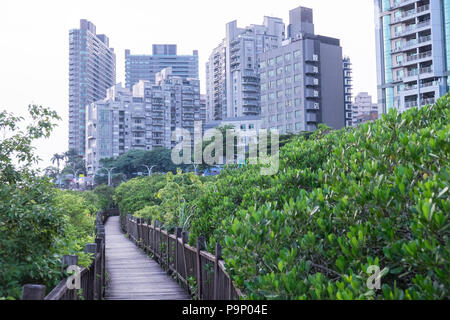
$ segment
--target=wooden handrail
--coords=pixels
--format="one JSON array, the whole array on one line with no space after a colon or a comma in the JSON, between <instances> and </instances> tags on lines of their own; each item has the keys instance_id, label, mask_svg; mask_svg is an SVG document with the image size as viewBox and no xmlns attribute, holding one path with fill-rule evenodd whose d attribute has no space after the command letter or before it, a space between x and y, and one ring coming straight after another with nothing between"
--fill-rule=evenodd
<instances>
[{"instance_id":1,"label":"wooden handrail","mask_svg":"<svg viewBox=\"0 0 450 320\"><path fill-rule=\"evenodd\" d=\"M143 221L130 215L125 215L125 228L131 240L142 249L151 253L157 262L170 273L176 276L179 281L187 287L191 294L196 294L198 299L203 300L207 299L228 300L245 298L244 294L235 285L225 268L225 263L222 259L220 245L216 249L216 254L212 254L204 249L203 240L199 241L197 247L193 247L188 244L188 235L177 228L177 234L172 234L162 228L162 224L156 220L152 223L149 221ZM192 292L192 278L195 278L196 292ZM211 266L210 270L205 268L206 264ZM203 279L203 274L206 274L207 279Z\"/></svg>"}]
</instances>

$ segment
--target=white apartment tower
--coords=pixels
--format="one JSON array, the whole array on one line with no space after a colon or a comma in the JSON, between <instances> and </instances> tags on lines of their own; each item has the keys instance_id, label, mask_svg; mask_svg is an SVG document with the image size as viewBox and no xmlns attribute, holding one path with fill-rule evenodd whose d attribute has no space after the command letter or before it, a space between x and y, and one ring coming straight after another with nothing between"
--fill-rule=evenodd
<instances>
[{"instance_id":1,"label":"white apartment tower","mask_svg":"<svg viewBox=\"0 0 450 320\"><path fill-rule=\"evenodd\" d=\"M238 28L236 20L226 24L226 37L218 47L212 53L206 66L207 72L206 86L207 90L207 120L221 120L228 118L247 116L259 116L261 111L258 66L257 58L258 54L280 47L285 37L285 26L281 18L265 17L263 25L251 25L244 28Z\"/></svg>"}]
</instances>

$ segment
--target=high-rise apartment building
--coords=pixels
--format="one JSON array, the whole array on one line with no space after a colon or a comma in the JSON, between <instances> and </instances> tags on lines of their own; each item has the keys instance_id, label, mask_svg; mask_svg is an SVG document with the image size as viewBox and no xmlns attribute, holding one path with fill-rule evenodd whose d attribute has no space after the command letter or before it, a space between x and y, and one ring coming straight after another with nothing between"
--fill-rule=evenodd
<instances>
[{"instance_id":1,"label":"high-rise apartment building","mask_svg":"<svg viewBox=\"0 0 450 320\"><path fill-rule=\"evenodd\" d=\"M192 55L177 55L177 46L175 45L161 44L163 45L153 45L152 55L132 55L130 50L125 50L125 83L127 88L130 88L141 80L145 80L154 83L156 74L163 69L171 67L172 69L173 75L181 77L184 79L191 78L199 79L198 56L198 51L194 50Z\"/></svg>"},{"instance_id":2,"label":"high-rise apartment building","mask_svg":"<svg viewBox=\"0 0 450 320\"><path fill-rule=\"evenodd\" d=\"M86 117L85 112L87 105L95 101L102 99L106 96L107 89L114 85L116 80L116 57L113 49L109 47L109 40L107 36L96 33L96 26L88 20L80 20L80 28L76 29L70 30L69 35L69 141L69 149L73 149L77 151L79 155L85 156L85 138L86 126L85 121Z\"/></svg>"},{"instance_id":3,"label":"high-rise apartment building","mask_svg":"<svg viewBox=\"0 0 450 320\"><path fill-rule=\"evenodd\" d=\"M378 119L378 105L372 102L372 97L366 92L360 92L355 98L354 102L352 106L352 121L354 126L365 122L369 120Z\"/></svg>"},{"instance_id":4,"label":"high-rise apartment building","mask_svg":"<svg viewBox=\"0 0 450 320\"><path fill-rule=\"evenodd\" d=\"M352 112L352 92L353 88L352 81L352 65L349 57L344 57L343 61L344 83L344 89L345 111L345 125L348 127L353 126L352 121L353 117Z\"/></svg>"},{"instance_id":5,"label":"high-rise apartment building","mask_svg":"<svg viewBox=\"0 0 450 320\"><path fill-rule=\"evenodd\" d=\"M439 97L443 95L449 90L450 82L450 0L374 0L375 4L377 63L378 91L378 100L379 112L385 113L391 108L395 108L402 112L412 107L420 106L433 103Z\"/></svg>"},{"instance_id":6,"label":"high-rise apartment building","mask_svg":"<svg viewBox=\"0 0 450 320\"><path fill-rule=\"evenodd\" d=\"M200 83L198 79L186 79L172 74L171 68L166 68L155 76L156 83L142 80L135 84L132 89L124 88L119 84L109 89L106 98L88 105L86 114L87 118L86 142L87 148L87 162L88 174L94 174L101 167L100 159L104 158L117 157L122 154L133 149L150 150L158 147L171 148L177 143L171 141L171 134L177 128L183 128L190 132L192 139L194 135L194 121L205 121L205 111L200 102Z\"/></svg>"},{"instance_id":7,"label":"high-rise apartment building","mask_svg":"<svg viewBox=\"0 0 450 320\"><path fill-rule=\"evenodd\" d=\"M238 28L236 20L226 24L226 37L218 47L212 53L206 66L207 74L206 84L207 92L207 106L208 120L221 120L228 118L247 116L259 116L260 112L258 67L257 58L258 54L279 47L285 37L285 26L281 18L265 17L263 25L251 25L244 28Z\"/></svg>"},{"instance_id":8,"label":"high-rise apartment building","mask_svg":"<svg viewBox=\"0 0 450 320\"><path fill-rule=\"evenodd\" d=\"M342 51L339 40L314 34L313 14L312 9L299 7L290 11L290 23L288 29L288 37L281 46L259 54L259 75L261 91L262 128L277 128L281 133L307 131L314 131L319 123L323 123L334 129L338 129L346 126L345 105L344 67Z\"/></svg>"}]
</instances>

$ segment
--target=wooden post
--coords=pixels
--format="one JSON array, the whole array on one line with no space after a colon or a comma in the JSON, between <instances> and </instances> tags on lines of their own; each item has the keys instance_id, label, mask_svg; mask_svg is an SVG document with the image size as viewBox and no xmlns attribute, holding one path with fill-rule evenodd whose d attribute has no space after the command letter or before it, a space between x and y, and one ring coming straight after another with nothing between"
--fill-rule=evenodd
<instances>
[{"instance_id":1,"label":"wooden post","mask_svg":"<svg viewBox=\"0 0 450 320\"><path fill-rule=\"evenodd\" d=\"M222 257L222 249L219 243L216 243L215 250L214 270L214 300L218 300L219 290L218 285L219 265L218 263L219 261Z\"/></svg>"},{"instance_id":2,"label":"wooden post","mask_svg":"<svg viewBox=\"0 0 450 320\"><path fill-rule=\"evenodd\" d=\"M169 231L167 231L166 252L166 258L167 270L170 271L170 258L169 256L170 252L169 248L170 244L170 235Z\"/></svg>"},{"instance_id":3,"label":"wooden post","mask_svg":"<svg viewBox=\"0 0 450 320\"><path fill-rule=\"evenodd\" d=\"M150 245L151 240L150 237L151 223L151 219L148 219L147 221L146 238L147 252L151 252Z\"/></svg>"},{"instance_id":4,"label":"wooden post","mask_svg":"<svg viewBox=\"0 0 450 320\"><path fill-rule=\"evenodd\" d=\"M158 220L155 219L154 224L152 239L153 242L152 247L153 253L156 257L157 250L156 252L156 229L159 223L158 224Z\"/></svg>"},{"instance_id":5,"label":"wooden post","mask_svg":"<svg viewBox=\"0 0 450 320\"><path fill-rule=\"evenodd\" d=\"M99 254L99 260L100 260L99 264L100 268L98 270L96 269L95 281L96 283L96 296L94 296L94 299L99 300L101 300L103 296L102 295L102 291L103 279L105 278L105 274L103 266L103 261L105 258L103 255L103 248L104 244L102 238L96 238L95 241L97 245L96 249L97 249L96 253Z\"/></svg>"},{"instance_id":6,"label":"wooden post","mask_svg":"<svg viewBox=\"0 0 450 320\"><path fill-rule=\"evenodd\" d=\"M186 231L185 233L183 230L182 235L182 252L183 256L184 270L185 271L184 275L184 277L187 282L188 276L187 265L185 253L185 243L188 242Z\"/></svg>"},{"instance_id":7,"label":"wooden post","mask_svg":"<svg viewBox=\"0 0 450 320\"><path fill-rule=\"evenodd\" d=\"M96 262L97 244L95 243L85 244L85 253L92 253L93 255L93 259L92 268L93 269L89 270L88 285L87 292L83 292L87 300L95 300L95 297L98 291L96 277L97 272L96 267Z\"/></svg>"},{"instance_id":8,"label":"wooden post","mask_svg":"<svg viewBox=\"0 0 450 320\"><path fill-rule=\"evenodd\" d=\"M175 231L176 231L175 236L176 236L175 247L175 270L177 274L177 277L180 273L180 271L179 264L180 264L179 259L179 242L178 240L181 236L182 229L177 227Z\"/></svg>"},{"instance_id":9,"label":"wooden post","mask_svg":"<svg viewBox=\"0 0 450 320\"><path fill-rule=\"evenodd\" d=\"M78 264L78 256L74 255L64 255L62 258L62 269L63 273L66 271L67 267L74 265L77 266ZM78 300L78 290L76 289L74 289L70 291L72 291L72 296L73 294L72 300Z\"/></svg>"},{"instance_id":10,"label":"wooden post","mask_svg":"<svg viewBox=\"0 0 450 320\"><path fill-rule=\"evenodd\" d=\"M21 300L44 300L46 291L46 287L43 285L41 285L27 284L22 287L22 296Z\"/></svg>"},{"instance_id":11,"label":"wooden post","mask_svg":"<svg viewBox=\"0 0 450 320\"><path fill-rule=\"evenodd\" d=\"M198 295L198 299L201 300L202 294L202 279L201 274L202 276L201 263L201 259L200 252L205 249L204 240L204 239L201 235L197 240L196 256L197 268L197 285Z\"/></svg>"}]
</instances>

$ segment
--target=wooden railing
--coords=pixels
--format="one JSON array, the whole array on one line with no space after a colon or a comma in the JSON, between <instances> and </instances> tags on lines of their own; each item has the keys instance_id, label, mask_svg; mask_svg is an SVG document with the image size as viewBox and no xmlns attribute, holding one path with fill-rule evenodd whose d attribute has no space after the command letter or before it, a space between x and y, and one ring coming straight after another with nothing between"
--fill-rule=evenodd
<instances>
[{"instance_id":1,"label":"wooden railing","mask_svg":"<svg viewBox=\"0 0 450 320\"><path fill-rule=\"evenodd\" d=\"M105 234L104 223L111 215L118 215L118 211L113 209L103 212L98 212L96 217L95 226L95 243L85 245L85 252L93 254L92 262L88 268L83 267L78 275L80 280L80 290L76 289L69 289L68 282L68 278L64 278L56 287L52 289L48 295L45 295L47 288L43 285L36 285L34 284L24 285L22 291L22 300L101 300L104 296L106 283L105 262ZM72 255L67 255L62 257L62 273L69 266L78 266L78 256Z\"/></svg>"},{"instance_id":2,"label":"wooden railing","mask_svg":"<svg viewBox=\"0 0 450 320\"><path fill-rule=\"evenodd\" d=\"M148 253L153 254L155 260L170 273L174 274L187 290L199 300L239 300L243 295L241 291L235 286L225 268L220 245L216 244L216 251L214 255L205 250L205 242L203 238L197 239L196 248L188 245L189 234L180 228L176 228L176 234L171 234L161 228L163 226L157 221L152 225L150 220L145 220L140 218L136 218L130 215L122 216L121 222L123 230L135 244Z\"/></svg>"}]
</instances>

